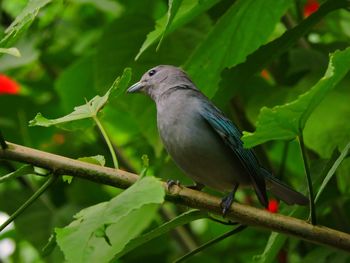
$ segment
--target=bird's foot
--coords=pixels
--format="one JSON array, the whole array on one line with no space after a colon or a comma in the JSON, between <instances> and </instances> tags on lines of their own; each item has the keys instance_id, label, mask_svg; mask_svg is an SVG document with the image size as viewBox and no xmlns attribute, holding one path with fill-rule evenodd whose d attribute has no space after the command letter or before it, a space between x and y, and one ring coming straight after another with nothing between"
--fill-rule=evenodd
<instances>
[{"instance_id":1,"label":"bird's foot","mask_svg":"<svg viewBox=\"0 0 350 263\"><path fill-rule=\"evenodd\" d=\"M176 185L180 187L181 185L179 180L177 180L169 179L168 181L167 179L166 185L167 183L167 188L169 191L171 187L172 188L175 184Z\"/></svg>"},{"instance_id":2,"label":"bird's foot","mask_svg":"<svg viewBox=\"0 0 350 263\"><path fill-rule=\"evenodd\" d=\"M224 218L230 208L233 202L235 194L238 188L239 184L235 184L232 191L231 191L229 195L223 198L221 203L220 205L222 209L223 216Z\"/></svg>"},{"instance_id":3,"label":"bird's foot","mask_svg":"<svg viewBox=\"0 0 350 263\"><path fill-rule=\"evenodd\" d=\"M220 205L222 209L222 212L224 218L230 208L234 198L233 198L232 194L229 194L229 195L223 198Z\"/></svg>"}]
</instances>

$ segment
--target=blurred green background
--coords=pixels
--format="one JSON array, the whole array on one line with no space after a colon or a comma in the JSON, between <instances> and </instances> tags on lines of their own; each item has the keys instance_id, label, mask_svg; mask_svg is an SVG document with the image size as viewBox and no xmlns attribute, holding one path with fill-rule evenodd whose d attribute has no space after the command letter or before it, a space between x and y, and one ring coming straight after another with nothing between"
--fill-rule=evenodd
<instances>
[{"instance_id":1,"label":"blurred green background","mask_svg":"<svg viewBox=\"0 0 350 263\"><path fill-rule=\"evenodd\" d=\"M347 5L344 0L332 0L333 4L317 15L313 14L324 1L285 0L281 1L263 0L190 0L176 1L154 0L31 0L1 0L0 8L0 47L17 47L22 57L5 54L0 57L0 130L8 141L73 158L102 155L106 158L106 166L114 166L102 136L95 126L81 129L65 130L54 127L29 127L28 123L40 112L47 118L57 118L71 113L75 106L81 105L98 94L103 95L126 68L131 68L132 75L130 84L136 82L146 70L159 64L170 64L183 67L202 91L214 101L243 130L253 132L261 108L286 104L310 89L323 76L329 61L329 53L349 47L350 35L350 12L337 6ZM72 216L85 207L105 201L119 194L121 190L74 178L71 184L60 181L14 222L15 226L0 235L0 262L63 262L63 255L57 247L50 255L43 257L41 252L54 228L64 226L72 221ZM129 96L122 90L104 108L100 118L116 150L121 169L139 173L142 168L142 156L146 154L149 159L149 173L163 179L178 179L184 184L191 183L174 164L164 150L157 133L155 107L149 98L139 95ZM268 231L250 228L190 258L188 262L310 262L350 262L349 254L302 241L296 238L279 237L276 242ZM322 180L321 173L350 140L350 79L348 73L337 86L329 92L312 113L303 131L310 161L312 177L317 190ZM350 158L345 158L317 204L318 223L350 233ZM306 194L306 181L298 140L270 141L256 149L260 159L273 173ZM118 262L170 262L194 248L185 245L172 233L168 233L123 256ZM32 175L0 185L0 211L10 214L42 184L43 180ZM202 218L186 226L184 230L195 247L231 229L231 228ZM236 198L243 203L259 206L252 191L239 191ZM21 165L0 159L0 175L14 171ZM145 232L169 219L159 214ZM187 209L166 203L167 209L175 215ZM279 212L288 214L293 209L280 203ZM300 218L307 218L307 207L297 211ZM272 42L285 34L285 40L274 47ZM3 241L10 242L10 254L4 248ZM291 30L298 25L305 35ZM258 49L265 44L271 49ZM270 236L272 249L267 243Z\"/></svg>"}]
</instances>

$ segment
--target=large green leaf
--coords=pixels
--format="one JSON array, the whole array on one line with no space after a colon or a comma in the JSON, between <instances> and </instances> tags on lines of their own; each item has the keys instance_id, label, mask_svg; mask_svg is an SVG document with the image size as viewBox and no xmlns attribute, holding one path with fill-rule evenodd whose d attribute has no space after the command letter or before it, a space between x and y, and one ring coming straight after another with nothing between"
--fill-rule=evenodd
<instances>
[{"instance_id":1,"label":"large green leaf","mask_svg":"<svg viewBox=\"0 0 350 263\"><path fill-rule=\"evenodd\" d=\"M307 92L299 96L298 99L286 104L280 106L276 106L272 108L262 108L258 118L256 131L253 133L244 132L243 140L246 147L251 147L270 140L287 140L292 139L299 135L310 115L329 91L335 87L350 69L350 47L342 51L337 51L330 56L330 60L328 68L323 78Z\"/></svg>"},{"instance_id":2,"label":"large green leaf","mask_svg":"<svg viewBox=\"0 0 350 263\"><path fill-rule=\"evenodd\" d=\"M124 90L126 88L131 76L131 70L127 68L122 76L117 78L112 86L102 97L97 95L92 99L85 104L80 106L75 107L73 112L63 117L55 119L48 119L41 115L39 112L34 119L29 122L29 126L41 126L48 127L53 125L57 125L63 128L71 127L78 128L84 128L83 124L79 122L73 126L71 125L67 126L64 124L79 121L96 117L99 112L105 105L108 101L111 95L115 90L120 89Z\"/></svg>"},{"instance_id":3,"label":"large green leaf","mask_svg":"<svg viewBox=\"0 0 350 263\"><path fill-rule=\"evenodd\" d=\"M175 10L178 9L175 15L170 15L174 13L170 8L169 10L172 13L165 15L156 21L156 25L154 30L148 34L146 39L142 45L135 59L137 59L153 44L160 39L167 35L166 34L171 32L185 24L207 10L220 0L183 0L180 6L176 6ZM176 5L178 5L180 1L176 1Z\"/></svg>"},{"instance_id":4,"label":"large green leaf","mask_svg":"<svg viewBox=\"0 0 350 263\"><path fill-rule=\"evenodd\" d=\"M5 32L6 34L4 38L0 41L0 47L7 47L13 43L30 25L33 21L37 15L40 9L52 1L53 0L30 0L27 5L23 10L6 30Z\"/></svg>"},{"instance_id":5,"label":"large green leaf","mask_svg":"<svg viewBox=\"0 0 350 263\"><path fill-rule=\"evenodd\" d=\"M279 56L287 51L302 37L318 24L326 15L335 10L348 6L347 0L341 0L337 1L329 0L320 6L318 11L309 17L293 28L287 31L280 37L262 46L257 50L248 56L244 62L223 71L222 76L222 80L220 84L220 88L215 95L214 100L217 104L226 105L238 89L243 89L246 82L251 79L252 76L257 73ZM255 28L251 31L255 32Z\"/></svg>"},{"instance_id":6,"label":"large green leaf","mask_svg":"<svg viewBox=\"0 0 350 263\"><path fill-rule=\"evenodd\" d=\"M350 141L350 123L345 121L350 115L349 99L350 95L349 85L350 83L348 78L345 78L336 89L331 91L315 110L311 115L305 126L304 133L305 142L306 146L319 154L323 158L329 158L335 148L343 149L347 142Z\"/></svg>"},{"instance_id":7,"label":"large green leaf","mask_svg":"<svg viewBox=\"0 0 350 263\"><path fill-rule=\"evenodd\" d=\"M194 53L186 63L185 68L198 86L204 93L210 97L214 95L218 87L221 72L224 68L236 65L244 61L246 57L260 46L266 43L280 17L284 14L286 10L293 2L289 0L274 1L272 0L237 0L230 8L219 20L208 36L206 40L196 49Z\"/></svg>"},{"instance_id":8,"label":"large green leaf","mask_svg":"<svg viewBox=\"0 0 350 263\"><path fill-rule=\"evenodd\" d=\"M83 210L76 215L76 220L69 225L63 228L58 228L55 230L58 245L64 253L65 257L68 262L108 262L118 253L120 253L127 243L141 233L144 228L146 228L153 219L160 204L164 201L165 191L160 181L153 177L147 177L140 180L122 193L108 202L101 203Z\"/></svg>"}]
</instances>

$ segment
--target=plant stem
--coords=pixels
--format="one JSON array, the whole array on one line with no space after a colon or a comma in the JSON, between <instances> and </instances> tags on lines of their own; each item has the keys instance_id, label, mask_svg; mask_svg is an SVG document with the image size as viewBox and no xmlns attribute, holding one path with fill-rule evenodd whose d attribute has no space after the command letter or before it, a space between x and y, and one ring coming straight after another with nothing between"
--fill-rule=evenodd
<instances>
[{"instance_id":1,"label":"plant stem","mask_svg":"<svg viewBox=\"0 0 350 263\"><path fill-rule=\"evenodd\" d=\"M7 145L1 132L0 130L0 145L3 150L4 150L9 147L7 146L9 145Z\"/></svg>"},{"instance_id":2,"label":"plant stem","mask_svg":"<svg viewBox=\"0 0 350 263\"><path fill-rule=\"evenodd\" d=\"M211 246L233 235L243 230L248 226L245 225L239 225L234 229L214 239L207 242L201 246L195 249L181 257L174 261L174 263L177 263L182 262L198 253Z\"/></svg>"},{"instance_id":3,"label":"plant stem","mask_svg":"<svg viewBox=\"0 0 350 263\"><path fill-rule=\"evenodd\" d=\"M299 135L299 139L302 156L306 175L308 189L309 195L309 205L310 211L309 216L309 220L311 220L311 224L314 225L317 223L315 210L314 199L313 187L311 177L309 166L307 158L306 150L302 131L300 131Z\"/></svg>"},{"instance_id":4,"label":"plant stem","mask_svg":"<svg viewBox=\"0 0 350 263\"><path fill-rule=\"evenodd\" d=\"M107 145L109 150L112 157L113 162L114 166L115 169L119 169L118 161L112 144L102 124L99 120L97 116L94 116L93 118L99 129Z\"/></svg>"},{"instance_id":5,"label":"plant stem","mask_svg":"<svg viewBox=\"0 0 350 263\"><path fill-rule=\"evenodd\" d=\"M50 177L37 191L23 204L0 226L0 232L8 225L13 221L28 207L50 187L54 182L57 178L55 175L51 175Z\"/></svg>"}]
</instances>

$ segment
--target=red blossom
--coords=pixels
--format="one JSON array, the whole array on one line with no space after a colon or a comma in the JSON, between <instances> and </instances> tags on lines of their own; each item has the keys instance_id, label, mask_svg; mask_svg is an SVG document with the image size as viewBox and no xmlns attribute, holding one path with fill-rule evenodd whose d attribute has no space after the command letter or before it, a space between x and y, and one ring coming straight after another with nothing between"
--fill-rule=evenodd
<instances>
[{"instance_id":1,"label":"red blossom","mask_svg":"<svg viewBox=\"0 0 350 263\"><path fill-rule=\"evenodd\" d=\"M269 201L267 210L272 213L276 213L278 212L278 208L279 204L277 200L276 199L273 199L269 200Z\"/></svg>"},{"instance_id":2,"label":"red blossom","mask_svg":"<svg viewBox=\"0 0 350 263\"><path fill-rule=\"evenodd\" d=\"M306 4L304 6L304 17L308 17L309 16L313 13L317 11L320 5L318 1L316 0L307 0Z\"/></svg>"},{"instance_id":3,"label":"red blossom","mask_svg":"<svg viewBox=\"0 0 350 263\"><path fill-rule=\"evenodd\" d=\"M20 90L20 86L19 85L16 81L5 75L4 74L0 74L0 95L3 94L18 94Z\"/></svg>"},{"instance_id":4,"label":"red blossom","mask_svg":"<svg viewBox=\"0 0 350 263\"><path fill-rule=\"evenodd\" d=\"M262 78L263 78L268 81L272 80L271 79L271 76L268 70L267 69L263 69L260 74Z\"/></svg>"}]
</instances>

